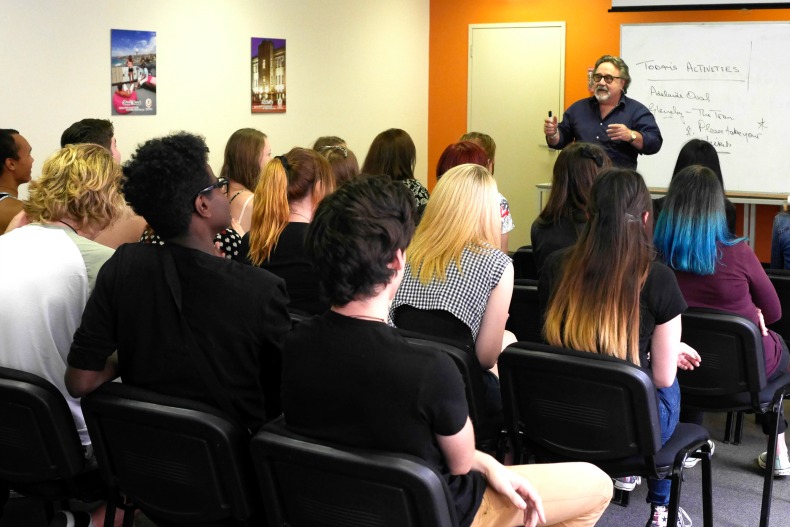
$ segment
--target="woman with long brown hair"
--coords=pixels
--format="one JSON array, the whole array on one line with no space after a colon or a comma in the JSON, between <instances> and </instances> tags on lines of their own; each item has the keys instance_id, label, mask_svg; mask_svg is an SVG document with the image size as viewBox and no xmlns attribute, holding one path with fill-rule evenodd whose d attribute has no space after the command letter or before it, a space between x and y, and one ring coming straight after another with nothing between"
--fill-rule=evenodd
<instances>
[{"instance_id":1,"label":"woman with long brown hair","mask_svg":"<svg viewBox=\"0 0 790 527\"><path fill-rule=\"evenodd\" d=\"M539 274L548 255L560 249L574 245L587 221L587 205L594 180L599 171L612 166L609 158L600 146L589 143L577 142L563 148L555 161L550 194L547 203L531 226L531 238L536 266Z\"/></svg>"},{"instance_id":2,"label":"woman with long brown hair","mask_svg":"<svg viewBox=\"0 0 790 527\"><path fill-rule=\"evenodd\" d=\"M427 189L414 177L414 170L416 162L416 147L408 133L401 129L393 128L377 134L370 146L361 171L365 174L380 175L386 175L396 181L400 181L409 188L413 194L420 216L426 205L429 197Z\"/></svg>"},{"instance_id":3,"label":"woman with long brown hair","mask_svg":"<svg viewBox=\"0 0 790 527\"><path fill-rule=\"evenodd\" d=\"M231 207L231 217L241 228L239 235L243 236L250 228L254 197L253 193L263 169L271 158L271 146L267 135L254 128L243 128L234 132L229 138L225 148L223 165L219 176L229 181L228 196Z\"/></svg>"}]
</instances>

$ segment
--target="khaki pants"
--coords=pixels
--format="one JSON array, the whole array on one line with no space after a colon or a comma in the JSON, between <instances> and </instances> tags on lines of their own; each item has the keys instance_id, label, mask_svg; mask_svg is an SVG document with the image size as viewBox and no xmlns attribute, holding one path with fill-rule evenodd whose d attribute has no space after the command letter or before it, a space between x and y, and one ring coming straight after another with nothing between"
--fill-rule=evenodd
<instances>
[{"instance_id":1,"label":"khaki pants","mask_svg":"<svg viewBox=\"0 0 790 527\"><path fill-rule=\"evenodd\" d=\"M546 519L546 523L538 523L540 527L554 526L571 527L593 527L607 507L612 497L612 481L607 474L590 463L560 463L511 466L507 467L528 480L541 496ZM511 527L523 524L523 512L514 506L510 500L487 487L480 506L471 527Z\"/></svg>"}]
</instances>

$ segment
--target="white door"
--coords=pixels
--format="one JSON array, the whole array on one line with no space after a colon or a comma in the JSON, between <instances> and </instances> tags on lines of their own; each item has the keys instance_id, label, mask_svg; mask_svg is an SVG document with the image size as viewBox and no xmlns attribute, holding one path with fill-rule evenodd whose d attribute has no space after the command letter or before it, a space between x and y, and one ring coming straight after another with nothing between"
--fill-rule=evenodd
<instances>
[{"instance_id":1,"label":"white door","mask_svg":"<svg viewBox=\"0 0 790 527\"><path fill-rule=\"evenodd\" d=\"M563 109L564 92L565 22L549 22L529 24L486 24L469 26L468 130L488 133L497 142L495 176L500 192L508 199L516 227L509 235L509 249L514 250L521 246L530 244L530 227L539 212L539 195L536 185L550 182L556 152L546 147L542 123L550 110L561 119Z\"/></svg>"}]
</instances>

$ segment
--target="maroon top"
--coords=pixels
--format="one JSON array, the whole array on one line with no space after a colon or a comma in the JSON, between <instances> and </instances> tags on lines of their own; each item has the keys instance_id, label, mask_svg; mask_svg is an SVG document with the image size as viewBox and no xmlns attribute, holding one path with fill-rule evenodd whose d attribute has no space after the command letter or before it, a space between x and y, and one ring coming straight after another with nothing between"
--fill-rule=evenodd
<instances>
[{"instance_id":1,"label":"maroon top","mask_svg":"<svg viewBox=\"0 0 790 527\"><path fill-rule=\"evenodd\" d=\"M675 270L678 284L689 307L710 308L734 313L743 316L758 325L757 308L761 309L766 324L773 323L781 317L781 306L777 293L752 249L744 241L731 246L718 244L723 258L717 263L714 275L699 275ZM763 337L766 377L776 372L782 351L779 335L769 330L769 334Z\"/></svg>"}]
</instances>

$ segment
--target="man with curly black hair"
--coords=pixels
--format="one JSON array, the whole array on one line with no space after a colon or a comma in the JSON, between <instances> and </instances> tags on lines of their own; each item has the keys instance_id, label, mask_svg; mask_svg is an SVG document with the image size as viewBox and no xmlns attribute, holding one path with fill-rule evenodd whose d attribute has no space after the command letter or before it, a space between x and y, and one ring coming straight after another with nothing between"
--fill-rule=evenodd
<instances>
[{"instance_id":1,"label":"man with curly black hair","mask_svg":"<svg viewBox=\"0 0 790 527\"><path fill-rule=\"evenodd\" d=\"M586 463L551 464L505 467L483 452L476 451L461 374L448 356L441 352L412 346L387 323L389 307L403 277L406 250L414 232L414 197L404 185L385 177L364 177L349 181L319 204L306 237L305 249L318 270L322 286L331 303L331 311L298 324L287 338L283 369L283 409L287 426L296 432L323 441L368 449L405 453L421 458L446 479L461 526L537 525L559 524L593 526L610 502L612 488L611 479L597 467Z\"/></svg>"},{"instance_id":2,"label":"man with curly black hair","mask_svg":"<svg viewBox=\"0 0 790 527\"><path fill-rule=\"evenodd\" d=\"M120 375L124 383L141 386L167 395L196 399L222 409L253 431L280 413L280 372L282 341L292 325L286 309L288 300L283 281L266 271L215 256L214 235L230 223L229 205L225 193L228 181L216 178L207 162L207 148L202 138L183 132L144 142L123 169L125 198L165 241L164 245L123 244L100 272L69 353L66 383L70 393L78 397L89 393L105 382Z\"/></svg>"}]
</instances>

